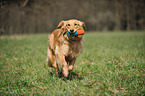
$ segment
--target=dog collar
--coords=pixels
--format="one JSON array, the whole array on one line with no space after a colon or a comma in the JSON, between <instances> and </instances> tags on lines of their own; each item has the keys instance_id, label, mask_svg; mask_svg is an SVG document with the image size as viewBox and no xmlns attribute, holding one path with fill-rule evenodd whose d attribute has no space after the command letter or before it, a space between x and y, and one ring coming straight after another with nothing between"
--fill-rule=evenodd
<instances>
[{"instance_id":1,"label":"dog collar","mask_svg":"<svg viewBox=\"0 0 145 96\"><path fill-rule=\"evenodd\" d=\"M70 37L77 36L78 34L77 30L75 33L73 33L67 32L67 36Z\"/></svg>"}]
</instances>

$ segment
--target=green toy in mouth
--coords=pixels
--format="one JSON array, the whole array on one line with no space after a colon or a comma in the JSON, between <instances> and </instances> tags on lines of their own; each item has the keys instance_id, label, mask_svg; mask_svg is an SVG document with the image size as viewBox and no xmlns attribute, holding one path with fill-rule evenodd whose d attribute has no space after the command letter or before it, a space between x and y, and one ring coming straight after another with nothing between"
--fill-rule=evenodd
<instances>
[{"instance_id":1,"label":"green toy in mouth","mask_svg":"<svg viewBox=\"0 0 145 96\"><path fill-rule=\"evenodd\" d=\"M79 35L83 35L84 34L84 30L82 29L78 30L77 31L73 33L67 32L67 36L70 37L78 36Z\"/></svg>"}]
</instances>

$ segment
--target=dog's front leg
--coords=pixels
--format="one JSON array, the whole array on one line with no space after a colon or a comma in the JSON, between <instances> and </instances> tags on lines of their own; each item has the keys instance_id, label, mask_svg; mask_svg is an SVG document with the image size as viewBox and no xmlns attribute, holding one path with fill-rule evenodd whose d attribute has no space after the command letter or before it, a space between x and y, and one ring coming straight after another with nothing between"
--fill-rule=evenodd
<instances>
[{"instance_id":1,"label":"dog's front leg","mask_svg":"<svg viewBox=\"0 0 145 96\"><path fill-rule=\"evenodd\" d=\"M65 56L64 55L59 53L60 54L56 53L57 62L60 66L61 64L62 71L64 76L67 77L69 73L67 62L66 63Z\"/></svg>"},{"instance_id":2,"label":"dog's front leg","mask_svg":"<svg viewBox=\"0 0 145 96\"><path fill-rule=\"evenodd\" d=\"M72 71L73 69L76 58L72 59L69 63L69 71Z\"/></svg>"}]
</instances>

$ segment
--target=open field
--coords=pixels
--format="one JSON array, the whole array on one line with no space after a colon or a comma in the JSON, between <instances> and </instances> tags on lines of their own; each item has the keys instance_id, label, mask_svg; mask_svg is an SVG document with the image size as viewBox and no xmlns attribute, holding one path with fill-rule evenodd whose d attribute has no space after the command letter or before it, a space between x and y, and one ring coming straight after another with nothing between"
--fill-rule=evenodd
<instances>
[{"instance_id":1,"label":"open field","mask_svg":"<svg viewBox=\"0 0 145 96\"><path fill-rule=\"evenodd\" d=\"M84 41L84 50L82 54L77 59L73 72L71 72L67 81L65 81L56 74L54 70L45 65L46 55L47 54L48 36L47 34L27 35L7 37L0 38L0 95L47 95L51 96L52 95L56 96L59 95L63 96L86 95L94 96L99 95L99 96L108 95L114 96L119 95L132 95L137 96L137 95L141 96L145 95L145 32L139 32L135 31L133 32L125 32L93 33L86 33Z\"/></svg>"}]
</instances>

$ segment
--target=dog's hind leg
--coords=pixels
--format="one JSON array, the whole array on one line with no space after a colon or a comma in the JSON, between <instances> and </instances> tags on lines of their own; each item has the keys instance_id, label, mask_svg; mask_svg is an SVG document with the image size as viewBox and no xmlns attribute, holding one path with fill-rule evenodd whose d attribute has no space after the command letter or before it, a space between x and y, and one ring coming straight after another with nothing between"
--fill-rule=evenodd
<instances>
[{"instance_id":1,"label":"dog's hind leg","mask_svg":"<svg viewBox=\"0 0 145 96\"><path fill-rule=\"evenodd\" d=\"M47 64L50 68L51 67L55 68L57 75L59 71L59 70L56 63L56 59L53 51L48 45L47 55L46 66Z\"/></svg>"}]
</instances>

